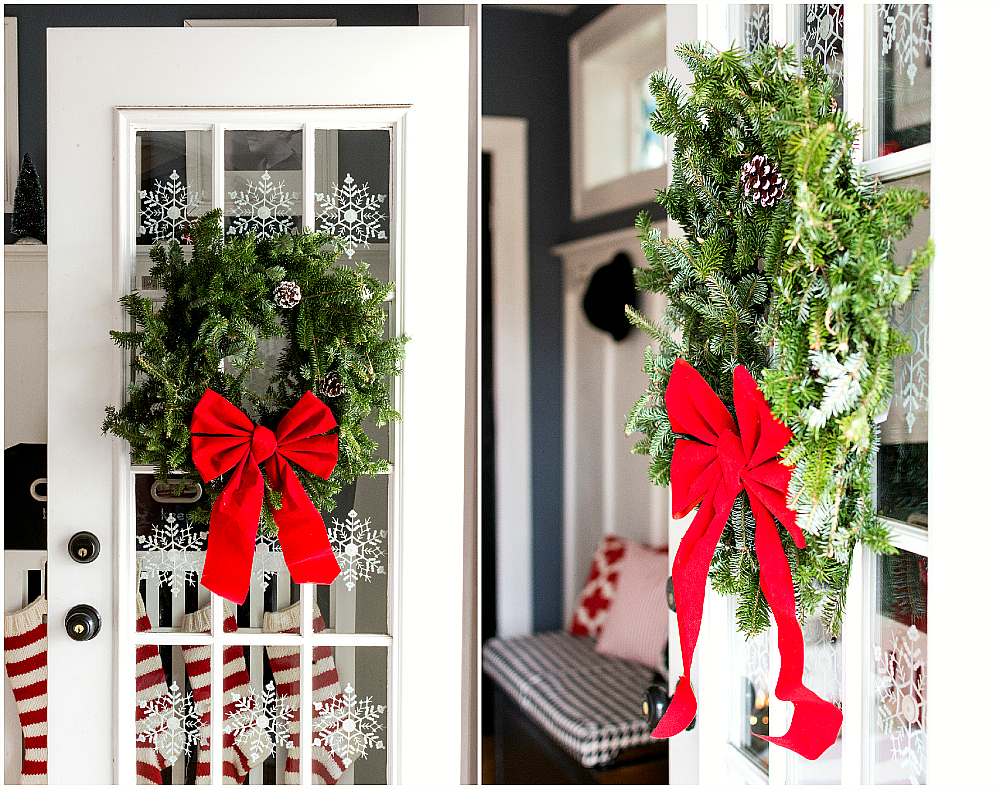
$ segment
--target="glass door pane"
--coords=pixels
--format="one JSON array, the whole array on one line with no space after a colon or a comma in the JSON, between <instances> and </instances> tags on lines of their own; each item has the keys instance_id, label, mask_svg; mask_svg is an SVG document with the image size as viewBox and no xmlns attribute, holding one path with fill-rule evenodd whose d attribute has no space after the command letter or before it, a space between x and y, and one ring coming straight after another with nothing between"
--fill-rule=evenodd
<instances>
[{"instance_id":1,"label":"glass door pane","mask_svg":"<svg viewBox=\"0 0 1000 789\"><path fill-rule=\"evenodd\" d=\"M771 36L771 13L769 4L733 4L728 6L728 41L734 41L737 46L743 48L748 54L752 54L758 48L769 43Z\"/></svg>"},{"instance_id":2,"label":"glass door pane","mask_svg":"<svg viewBox=\"0 0 1000 789\"><path fill-rule=\"evenodd\" d=\"M732 688L733 708L730 720L730 742L738 748L755 764L766 772L769 764L769 743L756 735L769 735L769 700L771 689L770 673L771 659L771 629L748 639L736 629L735 616L731 615L731 629L733 683Z\"/></svg>"},{"instance_id":3,"label":"glass door pane","mask_svg":"<svg viewBox=\"0 0 1000 789\"><path fill-rule=\"evenodd\" d=\"M390 132L383 129L351 130L317 129L315 133L315 228L342 238L347 242L345 262L361 260L368 264L372 275L384 282L394 279L395 274L390 258L390 226L392 222L390 200L391 157Z\"/></svg>"},{"instance_id":4,"label":"glass door pane","mask_svg":"<svg viewBox=\"0 0 1000 789\"><path fill-rule=\"evenodd\" d=\"M152 263L148 252L155 243L165 243L173 239L185 244L184 231L185 226L211 209L213 180L212 139L211 129L178 131L144 130L136 133L136 196L135 225L136 263L132 285L133 290L159 290L159 284L148 274Z\"/></svg>"},{"instance_id":5,"label":"glass door pane","mask_svg":"<svg viewBox=\"0 0 1000 789\"><path fill-rule=\"evenodd\" d=\"M349 647L318 647L314 649L313 783L330 785L335 778L338 784L386 784L388 766L386 746L388 693L385 679L388 668L388 650L380 647ZM317 673L318 668L331 662L335 652L338 680L337 692L333 692L329 674Z\"/></svg>"},{"instance_id":6,"label":"glass door pane","mask_svg":"<svg viewBox=\"0 0 1000 789\"><path fill-rule=\"evenodd\" d=\"M866 681L870 718L873 722L868 753L870 782L875 784L926 783L926 686L928 561L927 557L901 550L897 555L879 555L875 560L874 600L876 607L872 633L873 651L867 662Z\"/></svg>"},{"instance_id":7,"label":"glass door pane","mask_svg":"<svg viewBox=\"0 0 1000 789\"><path fill-rule=\"evenodd\" d=\"M836 83L835 99L839 108L844 108L844 9L842 4L801 4L788 7L794 31L790 40L797 43L797 52L803 57L808 56L820 60Z\"/></svg>"},{"instance_id":8,"label":"glass door pane","mask_svg":"<svg viewBox=\"0 0 1000 789\"><path fill-rule=\"evenodd\" d=\"M903 306L894 308L889 316L890 324L907 338L913 352L896 360L894 392L886 418L880 427L881 441L877 456L877 510L882 516L920 527L927 528L928 496L928 406L929 366L928 345L929 321L929 270L922 272L915 294ZM896 264L905 266L913 250L923 246L928 240L930 228L930 211L922 211L916 215L914 227L907 238L896 246ZM894 186L930 191L930 174L925 173L893 182Z\"/></svg>"},{"instance_id":9,"label":"glass door pane","mask_svg":"<svg viewBox=\"0 0 1000 789\"><path fill-rule=\"evenodd\" d=\"M875 130L874 148L870 155L881 156L931 142L931 4L879 4L875 10L876 39L873 55L876 81L869 88L877 91L874 97L875 117L873 126Z\"/></svg>"},{"instance_id":10,"label":"glass door pane","mask_svg":"<svg viewBox=\"0 0 1000 789\"><path fill-rule=\"evenodd\" d=\"M843 708L843 653L841 640L826 629L819 613L808 617L803 625L804 657L803 684L822 698ZM807 785L839 785L842 780L842 754L843 734L842 730L833 745L816 760L810 760L788 750L790 774L788 783Z\"/></svg>"},{"instance_id":11,"label":"glass door pane","mask_svg":"<svg viewBox=\"0 0 1000 789\"><path fill-rule=\"evenodd\" d=\"M302 228L302 197L303 191L302 130L226 130L225 135L225 231L232 235L256 234L261 237L271 237L283 232Z\"/></svg>"}]
</instances>

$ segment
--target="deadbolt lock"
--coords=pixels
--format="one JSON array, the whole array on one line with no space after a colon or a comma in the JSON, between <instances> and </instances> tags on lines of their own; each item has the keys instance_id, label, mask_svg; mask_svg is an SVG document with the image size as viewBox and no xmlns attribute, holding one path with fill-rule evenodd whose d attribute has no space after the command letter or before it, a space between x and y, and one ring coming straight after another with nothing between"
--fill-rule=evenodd
<instances>
[{"instance_id":1,"label":"deadbolt lock","mask_svg":"<svg viewBox=\"0 0 1000 789\"><path fill-rule=\"evenodd\" d=\"M74 561L81 563L89 563L95 560L100 552L100 544L98 539L93 533L86 531L79 531L70 538L68 545L69 552Z\"/></svg>"}]
</instances>

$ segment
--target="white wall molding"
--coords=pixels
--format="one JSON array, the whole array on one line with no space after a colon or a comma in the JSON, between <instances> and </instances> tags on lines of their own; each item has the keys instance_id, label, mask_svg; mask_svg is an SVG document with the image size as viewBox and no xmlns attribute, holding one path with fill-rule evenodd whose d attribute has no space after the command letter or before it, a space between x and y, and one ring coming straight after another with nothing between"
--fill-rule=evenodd
<instances>
[{"instance_id":1,"label":"white wall molding","mask_svg":"<svg viewBox=\"0 0 1000 789\"><path fill-rule=\"evenodd\" d=\"M630 454L634 438L624 436L623 427L630 408L648 386L642 363L649 337L637 329L620 343L588 323L582 309L582 298L593 273L620 252L628 252L635 267L646 264L634 227L560 244L551 251L563 260L564 300L564 582L563 617L568 623L588 570L591 557L602 535L612 533L643 542L661 545L667 541L667 491L649 483L646 472L648 458ZM640 310L656 318L662 314L663 299L640 293ZM667 222L653 224L666 236Z\"/></svg>"},{"instance_id":2,"label":"white wall molding","mask_svg":"<svg viewBox=\"0 0 1000 789\"><path fill-rule=\"evenodd\" d=\"M4 132L5 138L4 161L5 171L4 194L4 211L8 213L13 211L13 204L20 163L19 142L17 40L17 17L4 17L4 75L5 79L4 102Z\"/></svg>"},{"instance_id":3,"label":"white wall molding","mask_svg":"<svg viewBox=\"0 0 1000 789\"><path fill-rule=\"evenodd\" d=\"M47 269L48 247L40 244L4 245L4 448L21 443L47 443Z\"/></svg>"},{"instance_id":4,"label":"white wall molding","mask_svg":"<svg viewBox=\"0 0 1000 789\"><path fill-rule=\"evenodd\" d=\"M531 469L529 312L527 181L527 119L484 117L482 121L482 149L493 156L492 236L494 245L493 268L494 394L496 434L496 479L497 631L501 638L532 633L532 496Z\"/></svg>"}]
</instances>

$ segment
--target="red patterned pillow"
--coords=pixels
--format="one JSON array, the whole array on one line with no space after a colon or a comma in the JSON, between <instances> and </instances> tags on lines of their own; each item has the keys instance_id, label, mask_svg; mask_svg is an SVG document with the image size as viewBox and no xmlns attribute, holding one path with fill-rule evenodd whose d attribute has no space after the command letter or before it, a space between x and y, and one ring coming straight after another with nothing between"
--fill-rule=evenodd
<instances>
[{"instance_id":1,"label":"red patterned pillow","mask_svg":"<svg viewBox=\"0 0 1000 789\"><path fill-rule=\"evenodd\" d=\"M604 535L602 541L595 552L587 579L580 595L570 628L570 632L576 635L599 637L611 606L616 596L620 572L628 545L633 544L624 538L616 535ZM667 553L668 546L653 549L661 553Z\"/></svg>"},{"instance_id":2,"label":"red patterned pillow","mask_svg":"<svg viewBox=\"0 0 1000 789\"><path fill-rule=\"evenodd\" d=\"M595 637L599 636L616 592L619 572L626 550L627 540L615 535L605 535L594 556L587 579L580 595L569 631L574 634Z\"/></svg>"}]
</instances>

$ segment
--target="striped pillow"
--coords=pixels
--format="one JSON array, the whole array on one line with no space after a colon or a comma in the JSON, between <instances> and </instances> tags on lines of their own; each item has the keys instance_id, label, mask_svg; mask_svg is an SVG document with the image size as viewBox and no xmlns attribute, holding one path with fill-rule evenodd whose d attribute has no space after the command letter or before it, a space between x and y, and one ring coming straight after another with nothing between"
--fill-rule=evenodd
<instances>
[{"instance_id":1,"label":"striped pillow","mask_svg":"<svg viewBox=\"0 0 1000 789\"><path fill-rule=\"evenodd\" d=\"M656 669L662 669L664 661L664 650L667 640L668 609L665 591L670 569L668 554L652 550L630 542L620 569L616 595L595 648L597 652L639 662Z\"/></svg>"}]
</instances>

